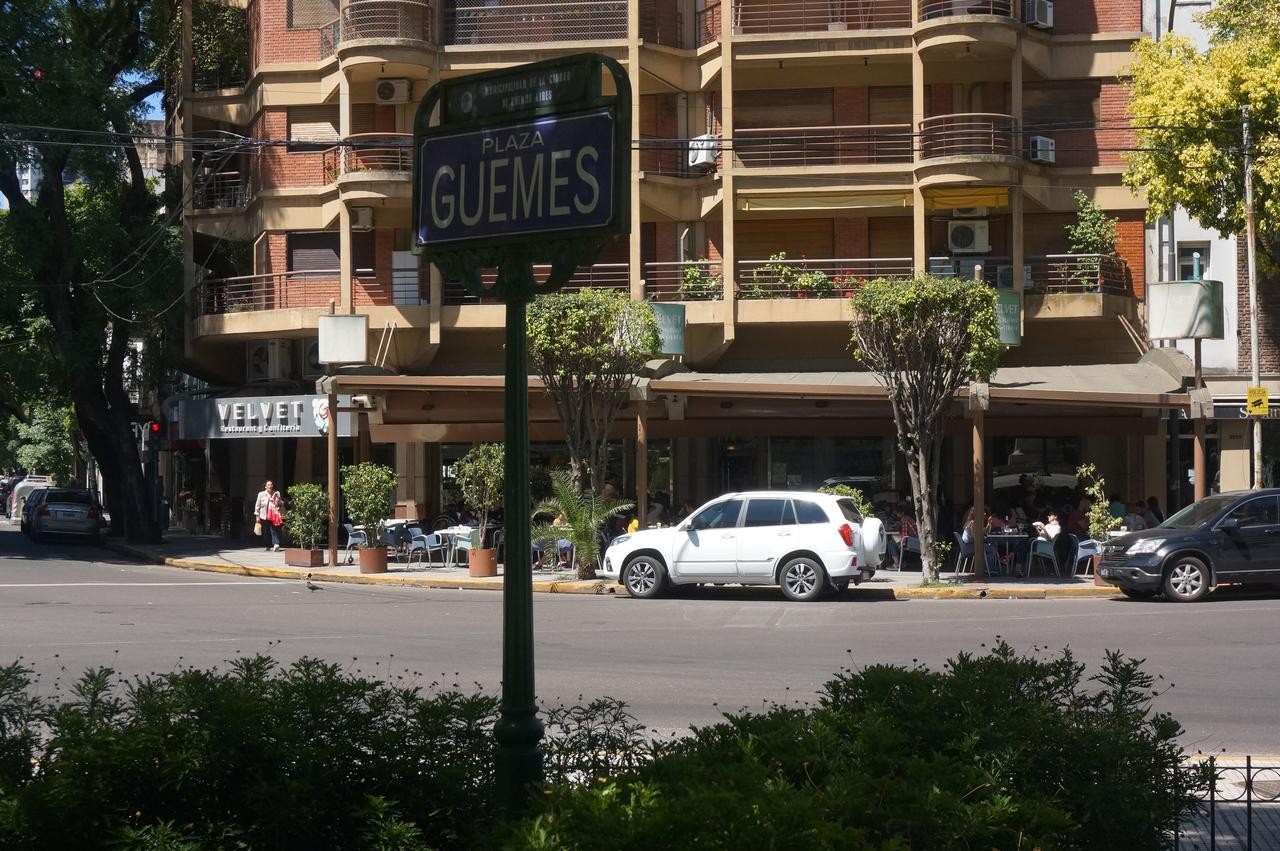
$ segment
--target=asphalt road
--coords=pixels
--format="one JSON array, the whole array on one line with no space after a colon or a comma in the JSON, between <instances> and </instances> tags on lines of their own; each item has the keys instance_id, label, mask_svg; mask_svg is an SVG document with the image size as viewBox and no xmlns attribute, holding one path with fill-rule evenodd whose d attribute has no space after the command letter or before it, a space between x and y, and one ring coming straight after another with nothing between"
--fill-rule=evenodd
<instances>
[{"instance_id":1,"label":"asphalt road","mask_svg":"<svg viewBox=\"0 0 1280 851\"><path fill-rule=\"evenodd\" d=\"M626 700L641 721L662 731L715 720L719 710L760 705L763 700L807 699L829 674L845 665L922 662L937 667L958 650L977 649L1001 635L1020 649L1071 647L1081 660L1094 665L1110 647L1148 660L1149 669L1175 684L1158 702L1186 727L1185 744L1193 750L1280 754L1280 595L1220 595L1195 605L1081 599L786 603L770 590L705 589L692 596L652 601L570 595L535 595L538 691L543 700L610 695ZM331 585L310 593L297 581L257 579L136 565L93 547L69 543L31 544L12 526L0 527L0 662L21 657L42 674L41 687L49 690L90 666L108 665L128 675L168 670L180 664L213 665L239 654L270 653L283 660L308 655L336 660L368 673L419 674L424 685L437 679L496 688L500 677L500 594L482 591L440 591Z\"/></svg>"}]
</instances>

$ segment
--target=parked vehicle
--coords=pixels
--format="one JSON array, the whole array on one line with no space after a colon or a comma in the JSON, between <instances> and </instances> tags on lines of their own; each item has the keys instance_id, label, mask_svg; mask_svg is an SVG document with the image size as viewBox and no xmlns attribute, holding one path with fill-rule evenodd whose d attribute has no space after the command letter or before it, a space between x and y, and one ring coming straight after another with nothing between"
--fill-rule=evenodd
<instances>
[{"instance_id":1,"label":"parked vehicle","mask_svg":"<svg viewBox=\"0 0 1280 851\"><path fill-rule=\"evenodd\" d=\"M851 499L813 492L765 491L724 495L704 505L677 526L621 535L614 539L604 555L603 574L622 583L632 597L648 598L660 595L669 585L708 584L779 585L787 600L811 601L832 590L841 591L874 575L884 544L883 526L877 518L861 518Z\"/></svg>"},{"instance_id":2,"label":"parked vehicle","mask_svg":"<svg viewBox=\"0 0 1280 851\"><path fill-rule=\"evenodd\" d=\"M44 475L29 475L14 485L9 497L8 508L8 515L11 519L16 516L22 518L22 508L28 496L33 490L54 485L52 478Z\"/></svg>"},{"instance_id":3,"label":"parked vehicle","mask_svg":"<svg viewBox=\"0 0 1280 851\"><path fill-rule=\"evenodd\" d=\"M1162 594L1166 599L1181 602L1196 602L1221 583L1259 584L1280 582L1280 488L1216 494L1186 507L1152 529L1131 533L1105 542L1098 574L1131 598L1146 599Z\"/></svg>"},{"instance_id":4,"label":"parked vehicle","mask_svg":"<svg viewBox=\"0 0 1280 851\"><path fill-rule=\"evenodd\" d=\"M40 541L48 534L73 535L90 538L95 544L99 541L101 529L101 510L92 494L88 490L63 488L46 488L34 493L28 501L27 527L33 540Z\"/></svg>"}]
</instances>

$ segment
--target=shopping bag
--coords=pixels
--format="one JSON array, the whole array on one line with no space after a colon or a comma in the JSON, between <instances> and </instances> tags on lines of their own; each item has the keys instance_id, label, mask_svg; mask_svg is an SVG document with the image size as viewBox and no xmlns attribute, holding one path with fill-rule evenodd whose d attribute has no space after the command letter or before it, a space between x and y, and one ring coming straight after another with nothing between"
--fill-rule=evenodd
<instances>
[{"instance_id":1,"label":"shopping bag","mask_svg":"<svg viewBox=\"0 0 1280 851\"><path fill-rule=\"evenodd\" d=\"M254 531L254 535L261 536L263 532L261 519L260 519L255 522Z\"/></svg>"}]
</instances>

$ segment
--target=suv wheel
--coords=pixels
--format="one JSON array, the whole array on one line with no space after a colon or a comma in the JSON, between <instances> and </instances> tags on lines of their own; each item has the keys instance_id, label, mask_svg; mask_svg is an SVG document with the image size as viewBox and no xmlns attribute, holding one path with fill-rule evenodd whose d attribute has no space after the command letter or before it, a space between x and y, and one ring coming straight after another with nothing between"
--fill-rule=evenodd
<instances>
[{"instance_id":1,"label":"suv wheel","mask_svg":"<svg viewBox=\"0 0 1280 851\"><path fill-rule=\"evenodd\" d=\"M1209 591L1209 572L1207 566L1199 559L1192 556L1183 556L1175 560L1166 574L1163 586L1166 598L1178 602L1193 602L1202 598Z\"/></svg>"},{"instance_id":2,"label":"suv wheel","mask_svg":"<svg viewBox=\"0 0 1280 851\"><path fill-rule=\"evenodd\" d=\"M658 559L645 555L641 555L633 558L627 562L622 571L622 580L630 596L642 599L649 599L660 595L664 589L666 578L665 570Z\"/></svg>"},{"instance_id":3,"label":"suv wheel","mask_svg":"<svg viewBox=\"0 0 1280 851\"><path fill-rule=\"evenodd\" d=\"M780 572L779 581L783 595L790 601L811 601L819 598L827 586L827 579L824 569L816 560L806 557L796 557L785 563Z\"/></svg>"}]
</instances>

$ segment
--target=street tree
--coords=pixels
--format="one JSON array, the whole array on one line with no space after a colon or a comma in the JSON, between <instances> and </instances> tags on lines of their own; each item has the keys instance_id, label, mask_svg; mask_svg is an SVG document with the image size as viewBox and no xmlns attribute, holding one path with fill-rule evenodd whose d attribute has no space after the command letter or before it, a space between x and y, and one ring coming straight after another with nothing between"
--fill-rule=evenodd
<instances>
[{"instance_id":1,"label":"street tree","mask_svg":"<svg viewBox=\"0 0 1280 851\"><path fill-rule=\"evenodd\" d=\"M626 293L607 289L586 289L575 292L548 294L536 298L528 308L528 333L531 367L538 373L554 403L565 431L571 471L575 484L600 492L606 476L608 439L613 425L629 399L633 379L642 366L659 351L660 337L653 309L649 302L631 300Z\"/></svg>"},{"instance_id":2,"label":"street tree","mask_svg":"<svg viewBox=\"0 0 1280 851\"><path fill-rule=\"evenodd\" d=\"M0 299L28 291L48 328L37 341L49 363L51 382L67 394L81 433L102 474L114 528L136 542L159 538L151 491L145 486L134 427L141 415L131 397L141 347L147 379L169 370L180 351L182 283L176 209L166 213L146 176L133 138L144 101L164 88L156 36L174 16L175 0L6 0L0 19L0 186L11 210L0 225L21 249L13 267L0 270ZM17 169L28 162L38 166L42 177L30 198L23 194Z\"/></svg>"},{"instance_id":3,"label":"street tree","mask_svg":"<svg viewBox=\"0 0 1280 851\"><path fill-rule=\"evenodd\" d=\"M1254 183L1260 267L1273 276L1280 270L1280 6L1272 0L1221 0L1201 19L1210 32L1210 45L1202 53L1185 37L1172 33L1157 41L1145 40L1134 44L1137 61L1130 67L1132 96L1129 109L1137 132L1137 148L1127 155L1126 185L1146 192L1151 217L1167 216L1180 206L1202 224L1227 236L1245 231L1242 108L1249 106L1253 131Z\"/></svg>"},{"instance_id":4,"label":"street tree","mask_svg":"<svg viewBox=\"0 0 1280 851\"><path fill-rule=\"evenodd\" d=\"M935 526L939 502L940 464L945 422L951 414L957 393L975 377L988 377L996 368L1002 347L999 341L995 292L982 281L921 275L912 279L877 279L862 286L855 295L852 345L855 358L873 372L887 391L895 423L898 448L905 459L917 521L925 580L936 581L941 564Z\"/></svg>"}]
</instances>

